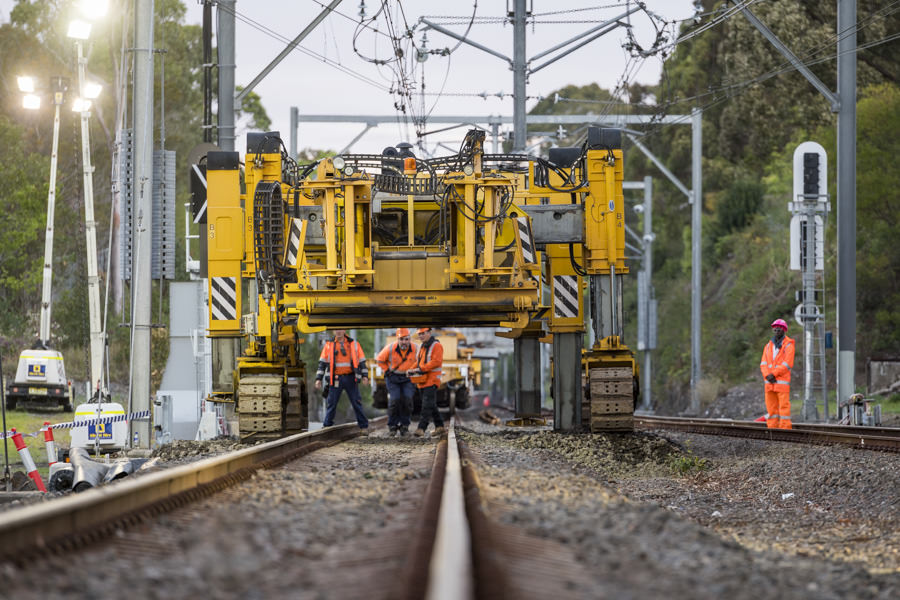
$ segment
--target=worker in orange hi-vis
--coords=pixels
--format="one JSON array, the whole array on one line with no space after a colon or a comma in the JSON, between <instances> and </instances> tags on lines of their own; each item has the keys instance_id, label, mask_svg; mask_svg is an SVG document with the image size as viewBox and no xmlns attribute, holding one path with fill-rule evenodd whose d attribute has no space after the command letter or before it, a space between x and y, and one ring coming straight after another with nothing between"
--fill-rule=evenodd
<instances>
[{"instance_id":1,"label":"worker in orange hi-vis","mask_svg":"<svg viewBox=\"0 0 900 600\"><path fill-rule=\"evenodd\" d=\"M388 423L390 435L406 436L411 422L411 414L414 395L416 387L407 375L408 371L416 367L416 359L418 347L410 341L410 332L408 328L402 327L396 330L397 340L386 345L376 356L376 361L384 373L388 396Z\"/></svg>"},{"instance_id":2,"label":"worker in orange hi-vis","mask_svg":"<svg viewBox=\"0 0 900 600\"><path fill-rule=\"evenodd\" d=\"M795 350L794 340L786 335L787 329L787 323L782 319L777 319L772 323L773 337L766 345L763 352L760 367L765 383L766 422L768 428L792 429L790 398L790 388L791 370L794 364Z\"/></svg>"},{"instance_id":3,"label":"worker in orange hi-vis","mask_svg":"<svg viewBox=\"0 0 900 600\"><path fill-rule=\"evenodd\" d=\"M441 380L443 357L443 349L441 343L433 336L430 326L416 330L421 344L416 357L416 368L407 372L409 377L418 386L422 401L420 421L414 435L418 437L423 437L429 424L429 420L433 420L435 428L433 435L440 437L445 431L443 421L436 404L436 396Z\"/></svg>"},{"instance_id":4,"label":"worker in orange hi-vis","mask_svg":"<svg viewBox=\"0 0 900 600\"><path fill-rule=\"evenodd\" d=\"M357 419L361 434L368 435L368 420L363 410L358 384L368 385L368 380L365 355L359 342L347 337L344 329L336 329L332 340L326 341L320 356L315 381L315 389L322 389L324 378L328 390L326 394L326 412L322 427L329 427L333 425L337 407L342 391L346 391Z\"/></svg>"}]
</instances>

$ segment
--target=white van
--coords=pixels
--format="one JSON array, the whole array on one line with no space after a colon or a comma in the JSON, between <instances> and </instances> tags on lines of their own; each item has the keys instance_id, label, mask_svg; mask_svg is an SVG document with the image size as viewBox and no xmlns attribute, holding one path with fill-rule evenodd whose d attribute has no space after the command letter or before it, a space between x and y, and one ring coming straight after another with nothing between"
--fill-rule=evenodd
<instances>
[{"instance_id":1,"label":"white van","mask_svg":"<svg viewBox=\"0 0 900 600\"><path fill-rule=\"evenodd\" d=\"M48 406L62 406L65 411L72 411L72 394L71 385L67 382L62 354L58 351L50 349L32 349L23 351L20 355L15 378L8 386L6 397L7 409L15 409L19 401Z\"/></svg>"}]
</instances>

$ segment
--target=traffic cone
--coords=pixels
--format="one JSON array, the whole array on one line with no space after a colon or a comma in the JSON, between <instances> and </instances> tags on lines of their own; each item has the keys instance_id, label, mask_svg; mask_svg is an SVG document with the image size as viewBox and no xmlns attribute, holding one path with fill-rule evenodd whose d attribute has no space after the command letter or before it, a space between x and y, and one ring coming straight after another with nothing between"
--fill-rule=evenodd
<instances>
[{"instance_id":1,"label":"traffic cone","mask_svg":"<svg viewBox=\"0 0 900 600\"><path fill-rule=\"evenodd\" d=\"M19 453L25 467L28 475L35 483L41 492L47 492L40 475L25 443L22 434L16 432L15 428L11 428L14 443Z\"/></svg>"},{"instance_id":2,"label":"traffic cone","mask_svg":"<svg viewBox=\"0 0 900 600\"><path fill-rule=\"evenodd\" d=\"M50 422L44 422L44 435L48 461L48 465L51 466L58 461L57 452Z\"/></svg>"},{"instance_id":3,"label":"traffic cone","mask_svg":"<svg viewBox=\"0 0 900 600\"><path fill-rule=\"evenodd\" d=\"M767 420L767 415L763 415L759 417L755 419L754 418L754 422L766 422Z\"/></svg>"}]
</instances>

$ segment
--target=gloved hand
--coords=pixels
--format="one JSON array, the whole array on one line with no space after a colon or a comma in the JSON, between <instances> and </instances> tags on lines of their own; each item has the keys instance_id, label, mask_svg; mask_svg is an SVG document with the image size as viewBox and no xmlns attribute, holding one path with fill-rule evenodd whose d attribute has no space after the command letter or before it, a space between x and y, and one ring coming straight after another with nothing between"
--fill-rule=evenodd
<instances>
[{"instance_id":1,"label":"gloved hand","mask_svg":"<svg viewBox=\"0 0 900 600\"><path fill-rule=\"evenodd\" d=\"M776 382L776 378L775 377L773 374L770 374L766 376L766 380L770 383L774 384Z\"/></svg>"}]
</instances>

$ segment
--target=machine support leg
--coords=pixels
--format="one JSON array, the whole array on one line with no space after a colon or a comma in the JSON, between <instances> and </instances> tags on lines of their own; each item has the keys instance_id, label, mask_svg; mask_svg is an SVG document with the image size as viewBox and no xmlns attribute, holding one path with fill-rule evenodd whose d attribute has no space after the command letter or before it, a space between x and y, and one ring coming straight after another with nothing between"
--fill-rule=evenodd
<instances>
[{"instance_id":1,"label":"machine support leg","mask_svg":"<svg viewBox=\"0 0 900 600\"><path fill-rule=\"evenodd\" d=\"M582 404L583 400L581 359L583 339L583 333L553 333L553 371L554 429L558 431L574 431L581 428L582 420Z\"/></svg>"},{"instance_id":2,"label":"machine support leg","mask_svg":"<svg viewBox=\"0 0 900 600\"><path fill-rule=\"evenodd\" d=\"M521 337L514 340L514 356L516 368L515 412L517 418L528 417L540 417L541 411L540 341L534 337Z\"/></svg>"},{"instance_id":3,"label":"machine support leg","mask_svg":"<svg viewBox=\"0 0 900 600\"><path fill-rule=\"evenodd\" d=\"M232 337L211 338L212 370L212 391L215 393L230 394L234 393L233 376L237 358L240 354L240 338Z\"/></svg>"}]
</instances>

